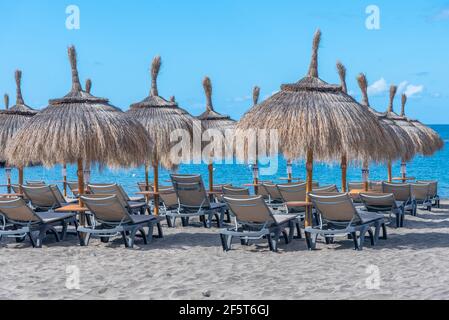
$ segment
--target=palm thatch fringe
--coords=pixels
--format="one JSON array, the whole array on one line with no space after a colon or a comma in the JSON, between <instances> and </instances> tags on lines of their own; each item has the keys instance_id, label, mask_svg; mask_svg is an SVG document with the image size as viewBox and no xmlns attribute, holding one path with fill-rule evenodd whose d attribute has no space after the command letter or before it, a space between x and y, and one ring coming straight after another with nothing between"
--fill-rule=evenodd
<instances>
[{"instance_id":1,"label":"palm thatch fringe","mask_svg":"<svg viewBox=\"0 0 449 320\"><path fill-rule=\"evenodd\" d=\"M37 115L30 119L26 126L22 127L7 144L6 151L7 160L13 165L24 166L34 163L41 163L47 167L62 163L79 163L81 159L87 162L94 162L112 167L141 165L145 162L152 151L152 144L143 127L137 122L127 117L117 108L109 104L107 99L95 97L83 91L79 82L76 60L76 52L74 47L69 47L68 52L72 73L72 88L70 93L61 99L50 100L50 104Z\"/></svg>"}]
</instances>

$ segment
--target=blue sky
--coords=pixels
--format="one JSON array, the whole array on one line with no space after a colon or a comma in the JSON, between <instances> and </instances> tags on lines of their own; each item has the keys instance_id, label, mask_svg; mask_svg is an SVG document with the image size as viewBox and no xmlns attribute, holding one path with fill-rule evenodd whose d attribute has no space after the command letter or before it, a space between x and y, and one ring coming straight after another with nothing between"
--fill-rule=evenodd
<instances>
[{"instance_id":1,"label":"blue sky","mask_svg":"<svg viewBox=\"0 0 449 320\"><path fill-rule=\"evenodd\" d=\"M409 93L408 115L431 124L449 123L449 1L383 1L378 0L362 1L310 1L288 0L271 1L241 0L201 1L162 0L94 1L15 0L0 2L0 31L2 46L0 53L0 93L6 92L13 96L15 91L13 73L16 68L23 69L23 92L26 103L37 108L45 107L49 99L63 96L71 86L66 51L68 45L73 44L77 46L81 79L93 78L93 94L109 98L113 104L124 109L145 97L149 90L149 66L154 55L161 54L163 61L159 82L160 94L166 97L175 95L180 105L196 116L203 111L205 103L201 82L204 76L210 76L213 83L215 109L238 119L251 105L250 95L253 85L260 85L263 98L280 89L282 83L297 81L305 74L309 63L312 36L316 28L321 28L323 34L319 60L320 77L327 82L338 83L338 77L334 68L338 58L347 66L349 91L358 99L359 93L355 78L358 72L365 72L371 85L371 104L380 111L387 107L387 89L392 82ZM369 30L365 27L366 7L373 4L380 8L380 30ZM66 29L66 7L73 4L80 8L80 30ZM400 109L399 96L396 100L396 110Z\"/></svg>"}]
</instances>

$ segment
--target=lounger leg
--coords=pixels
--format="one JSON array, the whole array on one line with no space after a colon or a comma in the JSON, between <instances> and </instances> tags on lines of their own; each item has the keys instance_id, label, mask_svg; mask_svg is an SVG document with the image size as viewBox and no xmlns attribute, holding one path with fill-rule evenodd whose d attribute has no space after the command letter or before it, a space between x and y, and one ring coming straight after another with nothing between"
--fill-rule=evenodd
<instances>
[{"instance_id":1,"label":"lounger leg","mask_svg":"<svg viewBox=\"0 0 449 320\"><path fill-rule=\"evenodd\" d=\"M149 243L148 238L152 239L152 237L148 237L143 228L141 228L138 230L144 241L144 244L147 245ZM154 227L151 227L151 231L153 228Z\"/></svg>"},{"instance_id":2,"label":"lounger leg","mask_svg":"<svg viewBox=\"0 0 449 320\"><path fill-rule=\"evenodd\" d=\"M129 246L129 241L128 243L126 232L122 231L124 232L121 232L123 242L124 242L126 248L130 247Z\"/></svg>"},{"instance_id":3,"label":"lounger leg","mask_svg":"<svg viewBox=\"0 0 449 320\"><path fill-rule=\"evenodd\" d=\"M90 237L90 233L79 233L80 246L87 246L89 245Z\"/></svg>"},{"instance_id":4,"label":"lounger leg","mask_svg":"<svg viewBox=\"0 0 449 320\"><path fill-rule=\"evenodd\" d=\"M244 238L242 238L240 239L241 245L246 246L250 245L249 244L249 240Z\"/></svg>"},{"instance_id":5,"label":"lounger leg","mask_svg":"<svg viewBox=\"0 0 449 320\"><path fill-rule=\"evenodd\" d=\"M205 215L201 215L203 216L200 216L200 220L203 222L203 226L206 228L208 228L208 223Z\"/></svg>"},{"instance_id":6,"label":"lounger leg","mask_svg":"<svg viewBox=\"0 0 449 320\"><path fill-rule=\"evenodd\" d=\"M309 232L305 232L306 241L307 245L309 251L317 249L316 248L316 236L314 236L310 233Z\"/></svg>"},{"instance_id":7,"label":"lounger leg","mask_svg":"<svg viewBox=\"0 0 449 320\"><path fill-rule=\"evenodd\" d=\"M166 216L167 225L170 229L171 228L173 227L171 219L171 217L167 215Z\"/></svg>"},{"instance_id":8,"label":"lounger leg","mask_svg":"<svg viewBox=\"0 0 449 320\"><path fill-rule=\"evenodd\" d=\"M227 235L226 238L227 251L231 250L232 244L232 240L233 236L229 235Z\"/></svg>"},{"instance_id":9,"label":"lounger leg","mask_svg":"<svg viewBox=\"0 0 449 320\"><path fill-rule=\"evenodd\" d=\"M381 224L382 232L382 240L387 240L387 229L385 223L383 223Z\"/></svg>"},{"instance_id":10,"label":"lounger leg","mask_svg":"<svg viewBox=\"0 0 449 320\"><path fill-rule=\"evenodd\" d=\"M157 225L158 234L157 238L161 238L165 237L163 235L163 231L162 226L160 222L158 222Z\"/></svg>"},{"instance_id":11,"label":"lounger leg","mask_svg":"<svg viewBox=\"0 0 449 320\"><path fill-rule=\"evenodd\" d=\"M28 232L27 235L28 236L33 248L36 246L36 245L31 232Z\"/></svg>"},{"instance_id":12,"label":"lounger leg","mask_svg":"<svg viewBox=\"0 0 449 320\"><path fill-rule=\"evenodd\" d=\"M207 228L212 228L212 222L214 214L211 212L208 214L208 219L206 220L208 220L207 224Z\"/></svg>"},{"instance_id":13,"label":"lounger leg","mask_svg":"<svg viewBox=\"0 0 449 320\"><path fill-rule=\"evenodd\" d=\"M220 234L220 236L222 247L224 252L227 252L228 251L226 237L224 234Z\"/></svg>"},{"instance_id":14,"label":"lounger leg","mask_svg":"<svg viewBox=\"0 0 449 320\"><path fill-rule=\"evenodd\" d=\"M64 241L66 239L68 224L68 222L64 220L62 223L62 228L60 237L61 241Z\"/></svg>"},{"instance_id":15,"label":"lounger leg","mask_svg":"<svg viewBox=\"0 0 449 320\"><path fill-rule=\"evenodd\" d=\"M54 235L55 239L56 242L60 242L60 238L58 233L56 229L54 227L50 226L48 226L47 228L46 226L46 230L42 233L44 233L44 237L45 237L45 233L48 232L48 231Z\"/></svg>"},{"instance_id":16,"label":"lounger leg","mask_svg":"<svg viewBox=\"0 0 449 320\"><path fill-rule=\"evenodd\" d=\"M295 224L296 229L297 233L297 237L296 235L295 239L302 239L302 234L300 225L299 221L296 221Z\"/></svg>"},{"instance_id":17,"label":"lounger leg","mask_svg":"<svg viewBox=\"0 0 449 320\"><path fill-rule=\"evenodd\" d=\"M355 249L355 250L359 250L359 243L358 238L356 232L351 232L351 237L352 237Z\"/></svg>"},{"instance_id":18,"label":"lounger leg","mask_svg":"<svg viewBox=\"0 0 449 320\"><path fill-rule=\"evenodd\" d=\"M373 247L376 243L375 244L375 239L373 231L372 231L370 227L368 230L368 232L370 239L371 244Z\"/></svg>"},{"instance_id":19,"label":"lounger leg","mask_svg":"<svg viewBox=\"0 0 449 320\"><path fill-rule=\"evenodd\" d=\"M290 243L289 234L286 234L288 233L284 230L283 229L282 233L284 240L285 244L289 244Z\"/></svg>"},{"instance_id":20,"label":"lounger leg","mask_svg":"<svg viewBox=\"0 0 449 320\"><path fill-rule=\"evenodd\" d=\"M181 217L182 225L183 227L187 227L188 225L188 221L187 220L188 218Z\"/></svg>"},{"instance_id":21,"label":"lounger leg","mask_svg":"<svg viewBox=\"0 0 449 320\"><path fill-rule=\"evenodd\" d=\"M272 234L268 234L267 236L267 240L269 245L270 251L274 252L276 251L275 249L275 245L271 235Z\"/></svg>"}]
</instances>

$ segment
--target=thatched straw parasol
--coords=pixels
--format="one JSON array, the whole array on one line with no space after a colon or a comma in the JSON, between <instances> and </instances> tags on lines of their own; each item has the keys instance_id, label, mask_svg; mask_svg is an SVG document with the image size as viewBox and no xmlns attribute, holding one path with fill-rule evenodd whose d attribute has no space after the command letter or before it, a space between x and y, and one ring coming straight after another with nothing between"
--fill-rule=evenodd
<instances>
[{"instance_id":1,"label":"thatched straw parasol","mask_svg":"<svg viewBox=\"0 0 449 320\"><path fill-rule=\"evenodd\" d=\"M218 130L225 138L226 131L233 130L235 127L236 121L232 119L227 115L223 115L215 111L213 106L212 99L212 85L211 81L209 77L205 77L203 81L203 87L205 92L206 98L206 111L197 117L201 122L202 129L206 132L206 140L215 139L213 134L208 135L208 130ZM214 155L210 154L208 161L209 185L210 191L214 191L213 168L213 161ZM224 142L224 139L221 141ZM213 143L212 141L209 143Z\"/></svg>"},{"instance_id":2,"label":"thatched straw parasol","mask_svg":"<svg viewBox=\"0 0 449 320\"><path fill-rule=\"evenodd\" d=\"M154 180L155 204L158 204L158 176L159 164L168 169L176 168L177 164L172 161L171 154L172 148L175 143L170 141L170 135L176 130L182 130L190 135L191 139L195 130L201 131L200 124L186 111L178 107L177 103L173 101L168 101L158 95L157 80L161 65L161 59L159 55L153 59L151 70L151 77L152 81L150 95L142 101L131 105L127 114L131 117L141 122L155 146L152 158L154 173ZM191 146L190 141L181 140L181 145L184 150L191 150ZM145 167L145 180L147 187L147 191L149 188L148 173L148 164ZM158 205L155 205L155 214L158 214Z\"/></svg>"},{"instance_id":3,"label":"thatched straw parasol","mask_svg":"<svg viewBox=\"0 0 449 320\"><path fill-rule=\"evenodd\" d=\"M75 47L68 47L68 53L71 66L72 78L72 90L62 98L49 101L49 106L43 110L18 131L12 140L8 142L6 153L7 158L11 163L21 166L31 163L40 163L48 167L60 163L78 163L78 176L79 192L83 195L84 189L83 160L113 167L139 165L145 162L148 154L152 151L151 146L152 144L143 127L137 122L127 117L117 108L109 104L107 99L95 97L82 90L78 75L76 54Z\"/></svg>"},{"instance_id":4,"label":"thatched straw parasol","mask_svg":"<svg viewBox=\"0 0 449 320\"><path fill-rule=\"evenodd\" d=\"M440 150L444 147L444 143L440 136L434 130L427 126L421 123L420 121L406 117L405 111L405 107L407 102L407 96L403 93L401 99L402 105L401 112L400 116L404 118L420 131L426 136L431 150L428 155L432 154ZM406 177L406 161L409 159L403 159L402 170L402 178L405 179Z\"/></svg>"},{"instance_id":5,"label":"thatched straw parasol","mask_svg":"<svg viewBox=\"0 0 449 320\"><path fill-rule=\"evenodd\" d=\"M415 154L418 153L424 155L432 155L435 151L435 146L433 146L433 141L426 133L422 131L406 118L401 116L394 112L394 100L397 90L397 86L393 85L390 88L390 93L389 104L386 112L382 116L383 119L392 121L406 132L412 141L415 148ZM405 174L405 169L406 163L410 158L403 158L401 165L401 171ZM391 161L388 165L389 182L392 178L391 169Z\"/></svg>"},{"instance_id":6,"label":"thatched straw parasol","mask_svg":"<svg viewBox=\"0 0 449 320\"><path fill-rule=\"evenodd\" d=\"M10 186L11 184L9 162L7 161L5 151L7 144L19 130L21 128L28 123L29 119L37 114L37 111L25 104L21 90L21 81L22 73L20 70L16 70L15 74L16 88L16 104L10 108L8 108L9 104L9 97L5 94L5 105L6 109L0 111L0 160L6 162L8 192L12 191L11 190ZM18 182L20 189L23 184L24 173L22 164L18 166L19 176Z\"/></svg>"},{"instance_id":7,"label":"thatched straw parasol","mask_svg":"<svg viewBox=\"0 0 449 320\"><path fill-rule=\"evenodd\" d=\"M318 50L321 34L319 29L314 36L312 59L307 76L296 83L283 85L280 91L247 112L238 124L238 130L247 130L255 127L260 128L277 130L282 151L285 157L292 160L302 158L307 160L307 191L312 192L312 172L314 159L321 161L340 161L342 154L346 154L349 159L362 159L368 157L378 161L385 160L393 156L395 151L389 146L384 146L385 133L374 115L348 95L343 92L341 86L331 85L318 78ZM311 216L309 211L307 223L310 224Z\"/></svg>"},{"instance_id":8,"label":"thatched straw parasol","mask_svg":"<svg viewBox=\"0 0 449 320\"><path fill-rule=\"evenodd\" d=\"M368 92L368 83L365 74L362 73L357 76L357 80L362 93L362 99L361 104L367 107L378 119L385 132L388 139L384 143L391 145L403 159L411 159L415 153L415 147L413 142L405 130L400 127L393 121L386 119L383 114L370 107ZM369 169L369 158L363 160L362 174L365 185L365 190L368 191ZM390 163L395 159L391 159L387 162ZM391 181L391 173L389 176L389 181Z\"/></svg>"}]
</instances>

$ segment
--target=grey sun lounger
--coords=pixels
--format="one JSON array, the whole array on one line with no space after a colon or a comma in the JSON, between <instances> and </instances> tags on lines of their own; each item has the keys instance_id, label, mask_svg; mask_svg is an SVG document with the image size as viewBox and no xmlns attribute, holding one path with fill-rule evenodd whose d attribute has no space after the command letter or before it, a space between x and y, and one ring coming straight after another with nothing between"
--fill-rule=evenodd
<instances>
[{"instance_id":1,"label":"grey sun lounger","mask_svg":"<svg viewBox=\"0 0 449 320\"><path fill-rule=\"evenodd\" d=\"M143 197L137 198L130 198L121 186L117 184L89 184L88 187L92 194L99 195L115 195L124 203L131 213L139 213L143 215L146 211L148 207L148 204Z\"/></svg>"},{"instance_id":2,"label":"grey sun lounger","mask_svg":"<svg viewBox=\"0 0 449 320\"><path fill-rule=\"evenodd\" d=\"M382 193L390 193L394 194L395 200L403 202L402 206L403 206L405 212L410 212L414 216L416 216L417 210L417 205L415 200L412 195L411 184L390 183L384 182L382 184Z\"/></svg>"},{"instance_id":3,"label":"grey sun lounger","mask_svg":"<svg viewBox=\"0 0 449 320\"><path fill-rule=\"evenodd\" d=\"M438 194L438 181L434 180L420 180L416 181L416 183L421 184L421 183L425 184L429 184L429 199L431 202L433 207L441 208L440 207L440 197Z\"/></svg>"},{"instance_id":4,"label":"grey sun lounger","mask_svg":"<svg viewBox=\"0 0 449 320\"><path fill-rule=\"evenodd\" d=\"M187 226L190 218L197 217L201 220L206 228L210 228L212 225L212 220L215 215L218 227L222 226L226 209L226 204L222 203L212 203L206 192L203 181L200 175L178 175L172 174L171 178L174 189L177 195L179 206L177 212L173 212L167 213L167 217L170 217L171 221L170 225L175 226L175 222L177 218L181 218L183 226Z\"/></svg>"},{"instance_id":5,"label":"grey sun lounger","mask_svg":"<svg viewBox=\"0 0 449 320\"><path fill-rule=\"evenodd\" d=\"M430 183L411 183L411 190L412 196L417 206L420 205L425 209L429 211L431 211L432 205L432 201L430 198L430 190L431 186Z\"/></svg>"},{"instance_id":6,"label":"grey sun lounger","mask_svg":"<svg viewBox=\"0 0 449 320\"><path fill-rule=\"evenodd\" d=\"M296 215L279 215L273 214L271 210L267 205L262 196L252 196L245 198L235 198L227 196L223 198L235 217L235 227L220 230L220 235L224 252L231 250L232 240L234 237L240 239L242 245L248 245L250 240L259 240L265 237L268 241L270 250L276 252L279 240L282 234L286 244L290 243L293 239L295 228L299 222ZM288 234L286 229L289 230Z\"/></svg>"},{"instance_id":7,"label":"grey sun lounger","mask_svg":"<svg viewBox=\"0 0 449 320\"><path fill-rule=\"evenodd\" d=\"M151 216L147 215L138 215L130 214L126 207L126 203L120 199L117 195L106 195L103 197L99 195L94 197L88 196L81 196L81 198L95 218L93 225L88 227L78 226L78 232L86 234L86 236L80 237L80 242L81 246L88 246L91 236L100 238L102 242L107 243L110 238L121 235L126 248L133 248L136 235L139 232L143 239L145 244L152 241L154 226L158 227L158 237L162 238L163 234L160 222L162 217ZM143 229L148 227L148 235Z\"/></svg>"},{"instance_id":8,"label":"grey sun lounger","mask_svg":"<svg viewBox=\"0 0 449 320\"><path fill-rule=\"evenodd\" d=\"M65 240L68 225L72 223L77 227L76 213L58 213L50 211L44 212L37 212L30 208L23 199L18 198L12 199L0 198L0 212L6 219L6 229L1 231L0 234L6 237L13 237L19 241L23 241L28 236L33 247L38 248L42 248L42 243L48 232L52 233L54 236L56 241ZM56 231L55 226L62 226L62 230L60 234Z\"/></svg>"},{"instance_id":9,"label":"grey sun lounger","mask_svg":"<svg viewBox=\"0 0 449 320\"><path fill-rule=\"evenodd\" d=\"M366 193L361 193L360 198L365 207L369 212L388 213L390 222L390 224L392 219L391 215L395 214L396 227L398 228L404 226L405 212L403 206L404 202L396 201L393 194Z\"/></svg>"},{"instance_id":10,"label":"grey sun lounger","mask_svg":"<svg viewBox=\"0 0 449 320\"><path fill-rule=\"evenodd\" d=\"M320 235L324 237L327 243L333 242L335 237L349 236L353 239L355 250L362 250L367 232L370 237L372 245L375 245L379 237L381 227L383 231L383 238L386 239L386 229L383 215L359 210L355 207L349 194L315 195L317 194L308 194L321 219L319 226L307 227L305 228L307 247L311 250L315 250L317 238ZM373 234L371 227L376 228Z\"/></svg>"}]
</instances>

